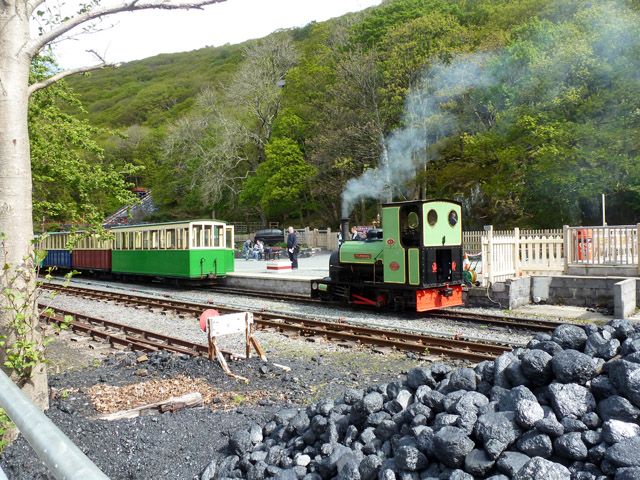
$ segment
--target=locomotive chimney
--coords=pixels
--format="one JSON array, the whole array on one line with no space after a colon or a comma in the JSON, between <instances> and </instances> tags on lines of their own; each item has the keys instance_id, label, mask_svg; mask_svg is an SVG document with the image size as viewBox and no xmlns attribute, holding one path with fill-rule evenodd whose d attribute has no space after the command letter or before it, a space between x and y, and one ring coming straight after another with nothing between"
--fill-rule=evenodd
<instances>
[{"instance_id":1,"label":"locomotive chimney","mask_svg":"<svg viewBox=\"0 0 640 480\"><path fill-rule=\"evenodd\" d=\"M340 223L341 227L341 232L343 241L351 240L350 239L349 222L349 218L343 218Z\"/></svg>"}]
</instances>

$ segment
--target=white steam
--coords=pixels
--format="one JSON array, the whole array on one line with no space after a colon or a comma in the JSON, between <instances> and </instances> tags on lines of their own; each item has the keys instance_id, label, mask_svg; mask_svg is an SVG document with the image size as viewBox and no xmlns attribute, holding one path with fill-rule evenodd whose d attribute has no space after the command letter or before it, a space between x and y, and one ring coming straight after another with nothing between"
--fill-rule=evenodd
<instances>
[{"instance_id":1,"label":"white steam","mask_svg":"<svg viewBox=\"0 0 640 480\"><path fill-rule=\"evenodd\" d=\"M415 176L417 169L421 169L435 155L431 147L440 139L453 133L457 127L456 117L443 108L448 102L473 89L490 85L493 81L483 68L489 56L485 53L458 57L449 64L438 64L429 69L417 85L407 96L402 123L404 127L393 131L384 141L383 155L377 168L365 171L360 177L349 180L342 195L342 217L348 217L355 203L362 198L374 198L380 200L392 198L395 192L404 192L407 182Z\"/></svg>"}]
</instances>

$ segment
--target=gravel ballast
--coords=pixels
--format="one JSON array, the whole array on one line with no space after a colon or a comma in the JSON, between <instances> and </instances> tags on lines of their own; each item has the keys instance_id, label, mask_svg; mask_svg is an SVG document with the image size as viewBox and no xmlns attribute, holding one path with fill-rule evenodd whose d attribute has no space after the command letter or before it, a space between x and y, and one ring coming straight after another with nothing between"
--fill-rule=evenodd
<instances>
[{"instance_id":1,"label":"gravel ballast","mask_svg":"<svg viewBox=\"0 0 640 480\"><path fill-rule=\"evenodd\" d=\"M266 478L315 480L330 479L394 480L471 479L478 478L528 480L587 480L640 478L640 328L624 320L613 320L604 327L565 325L558 327L552 335L538 334L527 346L504 354L494 361L485 361L475 367L455 369L442 363L411 370L404 381L372 386L347 392L335 401L323 400L304 409L285 409L277 412L268 423L251 425L251 431L263 433L248 440L248 431L238 430L230 439L226 456L213 459L200 480L235 478L258 480Z\"/></svg>"},{"instance_id":2,"label":"gravel ballast","mask_svg":"<svg viewBox=\"0 0 640 480\"><path fill-rule=\"evenodd\" d=\"M409 331L442 336L452 336L474 340L495 342L523 346L531 339L532 333L524 331L508 329L498 325L478 324L470 322L394 314L390 312L377 312L365 309L359 310L337 305L317 305L279 300L274 300L208 291L204 289L178 290L158 285L146 285L106 282L96 280L86 281L79 279L74 279L73 285L112 291L122 291L139 295L159 296L176 300L205 303L236 308L244 308L254 311L262 311L304 316L332 321L348 321L356 324ZM72 310L87 308L89 300L76 298L61 294L55 300L54 305ZM105 305L104 311L114 319L121 317L114 308L119 306L108 302L92 302ZM481 313L486 311L473 309L474 312Z\"/></svg>"}]
</instances>

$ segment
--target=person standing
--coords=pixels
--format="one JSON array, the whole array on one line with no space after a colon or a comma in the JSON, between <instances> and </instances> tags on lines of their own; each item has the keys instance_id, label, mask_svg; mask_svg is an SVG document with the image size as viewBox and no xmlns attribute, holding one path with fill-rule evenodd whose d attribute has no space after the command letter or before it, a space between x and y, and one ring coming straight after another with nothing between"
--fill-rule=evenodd
<instances>
[{"instance_id":1,"label":"person standing","mask_svg":"<svg viewBox=\"0 0 640 480\"><path fill-rule=\"evenodd\" d=\"M297 258L299 247L296 233L292 226L289 226L288 229L287 243L287 247L288 255L292 265L292 269L298 269L298 263Z\"/></svg>"}]
</instances>

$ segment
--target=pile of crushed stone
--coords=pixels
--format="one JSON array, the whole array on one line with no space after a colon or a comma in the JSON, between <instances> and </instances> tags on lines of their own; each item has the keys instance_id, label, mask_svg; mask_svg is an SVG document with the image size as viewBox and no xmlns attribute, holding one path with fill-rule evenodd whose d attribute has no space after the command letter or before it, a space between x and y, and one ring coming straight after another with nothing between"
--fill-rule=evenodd
<instances>
[{"instance_id":1,"label":"pile of crushed stone","mask_svg":"<svg viewBox=\"0 0 640 480\"><path fill-rule=\"evenodd\" d=\"M228 456L212 461L200 476L201 480L234 478L296 480L375 480L489 479L494 480L561 480L640 479L640 327L624 320L615 320L603 327L562 325L551 334L538 334L527 346L502 355L494 361L485 361L472 368L452 368L441 363L409 371L405 381L373 386L363 390L351 389L335 401L323 400L304 409L281 409L269 422L236 431L228 442Z\"/></svg>"},{"instance_id":2,"label":"pile of crushed stone","mask_svg":"<svg viewBox=\"0 0 640 480\"><path fill-rule=\"evenodd\" d=\"M348 388L360 388L364 385L397 380L401 372L421 364L420 360L396 355L373 357L369 354L347 354L314 350L310 357L308 350L292 356L269 354L280 363L291 367L290 373L256 358L229 363L233 372L249 378L249 383L240 382L226 375L217 363L208 360L163 352L149 353L145 361L138 353L126 352L111 355L100 364L52 375L48 378L52 393L51 408L45 413L110 479L145 479L182 480L199 478L203 470L226 446L229 434L258 423L263 424L280 408L309 404L315 398L338 396ZM104 406L108 411L130 407L126 402L116 404L115 395L128 396L126 389L152 381L164 386L174 378L204 379L217 393L205 408L188 408L156 415L111 421L97 420L97 406L87 392L95 386L104 386ZM11 480L53 479L52 474L36 455L24 438L20 437L0 453L0 465ZM153 402L156 398L144 393L139 399L141 404Z\"/></svg>"}]
</instances>

